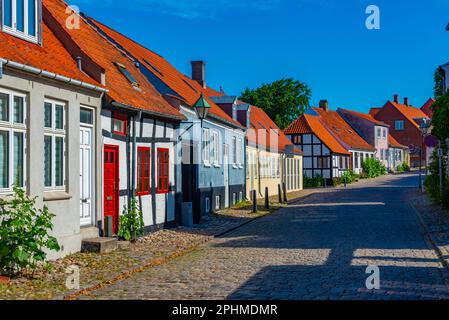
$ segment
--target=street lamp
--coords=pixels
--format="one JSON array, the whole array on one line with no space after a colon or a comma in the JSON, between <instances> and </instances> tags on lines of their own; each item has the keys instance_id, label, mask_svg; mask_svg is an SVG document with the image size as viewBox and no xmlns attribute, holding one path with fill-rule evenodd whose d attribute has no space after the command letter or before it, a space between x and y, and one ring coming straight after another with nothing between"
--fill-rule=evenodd
<instances>
[{"instance_id":1,"label":"street lamp","mask_svg":"<svg viewBox=\"0 0 449 320\"><path fill-rule=\"evenodd\" d=\"M193 106L198 117L201 121L202 122L207 116L211 107L211 106L206 99L203 93L197 101Z\"/></svg>"},{"instance_id":2,"label":"street lamp","mask_svg":"<svg viewBox=\"0 0 449 320\"><path fill-rule=\"evenodd\" d=\"M428 123L427 119L424 118L419 128L422 136L422 142L420 150L419 172L419 187L424 193L424 184L423 182L421 169L422 167L423 148L425 145L425 138L428 134L429 128L430 128L430 124ZM427 166L427 161L426 164Z\"/></svg>"}]
</instances>

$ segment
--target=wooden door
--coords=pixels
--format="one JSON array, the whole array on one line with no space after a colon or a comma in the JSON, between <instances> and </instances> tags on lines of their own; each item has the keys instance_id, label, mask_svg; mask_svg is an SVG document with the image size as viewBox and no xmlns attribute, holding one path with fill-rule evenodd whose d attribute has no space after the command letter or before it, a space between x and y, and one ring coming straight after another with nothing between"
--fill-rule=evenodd
<instances>
[{"instance_id":1,"label":"wooden door","mask_svg":"<svg viewBox=\"0 0 449 320\"><path fill-rule=\"evenodd\" d=\"M119 153L119 149L118 146L111 146L109 145L104 147L104 216L106 222L106 217L111 216L113 220L113 231L116 235L118 231L119 207L119 161L118 157Z\"/></svg>"}]
</instances>

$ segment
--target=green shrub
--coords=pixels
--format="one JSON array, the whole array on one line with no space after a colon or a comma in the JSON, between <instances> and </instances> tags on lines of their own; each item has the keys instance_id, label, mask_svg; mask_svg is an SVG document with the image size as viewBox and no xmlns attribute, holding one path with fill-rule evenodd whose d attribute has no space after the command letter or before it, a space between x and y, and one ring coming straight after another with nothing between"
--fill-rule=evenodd
<instances>
[{"instance_id":1,"label":"green shrub","mask_svg":"<svg viewBox=\"0 0 449 320\"><path fill-rule=\"evenodd\" d=\"M402 167L405 173L406 172L410 172L411 169L409 165L405 162L402 164Z\"/></svg>"},{"instance_id":2,"label":"green shrub","mask_svg":"<svg viewBox=\"0 0 449 320\"><path fill-rule=\"evenodd\" d=\"M353 170L350 170L346 171L342 174L341 178L340 178L342 183L351 184L357 181L360 177L359 175L354 173Z\"/></svg>"},{"instance_id":3,"label":"green shrub","mask_svg":"<svg viewBox=\"0 0 449 320\"><path fill-rule=\"evenodd\" d=\"M304 188L316 188L324 186L324 179L320 176L315 176L314 178L310 178L305 176L304 179L304 183L303 181Z\"/></svg>"},{"instance_id":4,"label":"green shrub","mask_svg":"<svg viewBox=\"0 0 449 320\"><path fill-rule=\"evenodd\" d=\"M27 273L29 271L34 271L39 263L46 264L47 255L44 250L60 251L60 247L55 237L50 236L49 233L53 227L52 219L56 216L51 214L46 206L41 209L36 209L36 198L31 198L26 195L24 190L14 186L14 192L13 199L9 201L0 201L0 274L14 275Z\"/></svg>"},{"instance_id":5,"label":"green shrub","mask_svg":"<svg viewBox=\"0 0 449 320\"><path fill-rule=\"evenodd\" d=\"M368 178L374 178L378 177L382 175L386 175L388 171L387 170L386 166L379 160L374 158L369 158L362 163L362 167L364 175Z\"/></svg>"},{"instance_id":6,"label":"green shrub","mask_svg":"<svg viewBox=\"0 0 449 320\"><path fill-rule=\"evenodd\" d=\"M443 181L443 195L441 195L440 190L439 167L439 161L436 149L432 155L431 162L429 165L429 174L426 179L424 183L426 191L429 196L436 204L442 204L445 208L449 208L449 180L445 174ZM443 174L446 172L447 165L447 158L445 155L442 162L443 166L442 170Z\"/></svg>"},{"instance_id":7,"label":"green shrub","mask_svg":"<svg viewBox=\"0 0 449 320\"><path fill-rule=\"evenodd\" d=\"M120 217L119 230L118 234L119 238L123 239L127 241L134 241L140 236L144 235L144 226L143 215L142 211L138 208L137 199L131 200L131 205L128 210L125 205L123 213Z\"/></svg>"},{"instance_id":8,"label":"green shrub","mask_svg":"<svg viewBox=\"0 0 449 320\"><path fill-rule=\"evenodd\" d=\"M336 187L342 184L343 183L341 178L340 177L336 177L332 179L333 186Z\"/></svg>"}]
</instances>

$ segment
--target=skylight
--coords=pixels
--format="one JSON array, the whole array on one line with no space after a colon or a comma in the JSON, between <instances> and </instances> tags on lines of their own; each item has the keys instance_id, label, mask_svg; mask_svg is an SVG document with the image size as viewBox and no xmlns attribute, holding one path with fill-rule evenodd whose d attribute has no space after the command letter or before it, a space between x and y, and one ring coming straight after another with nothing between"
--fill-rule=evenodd
<instances>
[{"instance_id":1,"label":"skylight","mask_svg":"<svg viewBox=\"0 0 449 320\"><path fill-rule=\"evenodd\" d=\"M198 93L198 91L184 79L183 80L185 84L186 84L193 90L197 93Z\"/></svg>"},{"instance_id":2,"label":"skylight","mask_svg":"<svg viewBox=\"0 0 449 320\"><path fill-rule=\"evenodd\" d=\"M125 66L122 64L117 62L115 63L119 70L127 79L134 87L139 87L139 84L129 72Z\"/></svg>"},{"instance_id":3,"label":"skylight","mask_svg":"<svg viewBox=\"0 0 449 320\"><path fill-rule=\"evenodd\" d=\"M161 71L152 64L152 63L145 59L144 60L146 64L147 64L153 69L160 75L163 76L162 72L159 72Z\"/></svg>"}]
</instances>

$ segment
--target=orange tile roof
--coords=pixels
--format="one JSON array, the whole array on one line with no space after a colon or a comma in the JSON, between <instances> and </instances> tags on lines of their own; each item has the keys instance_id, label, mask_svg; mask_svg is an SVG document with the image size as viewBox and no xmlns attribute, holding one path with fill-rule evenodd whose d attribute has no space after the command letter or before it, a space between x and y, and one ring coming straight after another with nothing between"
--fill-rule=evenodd
<instances>
[{"instance_id":1,"label":"orange tile roof","mask_svg":"<svg viewBox=\"0 0 449 320\"><path fill-rule=\"evenodd\" d=\"M409 148L401 144L390 134L389 137L389 143L390 147L403 149L407 149Z\"/></svg>"},{"instance_id":2,"label":"orange tile roof","mask_svg":"<svg viewBox=\"0 0 449 320\"><path fill-rule=\"evenodd\" d=\"M36 44L16 37L7 33L0 31L0 57L9 60L39 69L40 69L100 87L103 86L79 70L76 62L58 39L44 21L42 27L42 33L43 45Z\"/></svg>"},{"instance_id":3,"label":"orange tile roof","mask_svg":"<svg viewBox=\"0 0 449 320\"><path fill-rule=\"evenodd\" d=\"M422 110L427 116L431 118L433 117L433 113L432 106L435 102L435 99L431 98L429 98L426 102L421 108L421 112Z\"/></svg>"},{"instance_id":4,"label":"orange tile roof","mask_svg":"<svg viewBox=\"0 0 449 320\"><path fill-rule=\"evenodd\" d=\"M141 63L143 63L149 70L172 90L182 97L189 106L193 106L195 102L199 99L201 93L204 93L211 107L210 113L215 116L223 120L236 126L241 127L240 123L234 120L229 116L217 105L208 98L221 94L211 88L204 88L198 83L180 72L166 60L161 56L125 36L109 27L89 17L90 21L109 37L121 46Z\"/></svg>"},{"instance_id":5,"label":"orange tile roof","mask_svg":"<svg viewBox=\"0 0 449 320\"><path fill-rule=\"evenodd\" d=\"M344 109L339 109L345 112L353 115L357 117L362 118L376 125L381 126L389 127L389 125L381 121L377 120L370 114L366 114L350 110Z\"/></svg>"},{"instance_id":6,"label":"orange tile roof","mask_svg":"<svg viewBox=\"0 0 449 320\"><path fill-rule=\"evenodd\" d=\"M43 4L46 9L56 21L58 25L82 51L106 71L106 86L109 91L108 96L117 103L141 109L165 117L180 119L186 118L180 112L169 104L156 90L136 67L133 61L127 57L123 56L121 52L95 30L80 16L80 28L76 29L71 29L67 28L66 23L67 15L66 10L68 5L62 0L43 0ZM124 77L115 64L117 62L123 64L134 79L140 84L139 91Z\"/></svg>"},{"instance_id":7,"label":"orange tile roof","mask_svg":"<svg viewBox=\"0 0 449 320\"><path fill-rule=\"evenodd\" d=\"M284 133L288 135L301 134L314 134L334 153L348 155L350 155L350 153L334 136L324 124L320 121L320 117L307 114L304 114L292 123L284 132Z\"/></svg>"},{"instance_id":8,"label":"orange tile roof","mask_svg":"<svg viewBox=\"0 0 449 320\"><path fill-rule=\"evenodd\" d=\"M349 124L335 111L330 110L326 111L320 108L312 108L320 115L320 119L326 126L334 135L351 149L356 149L370 151L375 151L375 148L369 144L355 132Z\"/></svg>"},{"instance_id":9,"label":"orange tile roof","mask_svg":"<svg viewBox=\"0 0 449 320\"><path fill-rule=\"evenodd\" d=\"M290 124L288 128L284 130L284 133L289 135L300 134L309 134L313 133L313 131L309 124L305 115L301 116Z\"/></svg>"},{"instance_id":10,"label":"orange tile roof","mask_svg":"<svg viewBox=\"0 0 449 320\"><path fill-rule=\"evenodd\" d=\"M271 134L278 134L277 148L281 151L285 151L287 146L291 146L294 150L295 153L302 153L299 149L294 147L294 146L284 133L272 120L265 112L264 110L255 106L251 106L250 111L250 120L251 128L256 130L257 133L259 129L260 130L265 130L266 139L261 140L259 134L248 134L247 136L250 143L256 144L263 147L271 147Z\"/></svg>"},{"instance_id":11,"label":"orange tile roof","mask_svg":"<svg viewBox=\"0 0 449 320\"><path fill-rule=\"evenodd\" d=\"M388 104L389 103L393 106L401 113L417 128L419 128L420 124L414 120L416 119L429 118L424 112L417 108L394 102L395 101L390 101L386 103Z\"/></svg>"}]
</instances>

